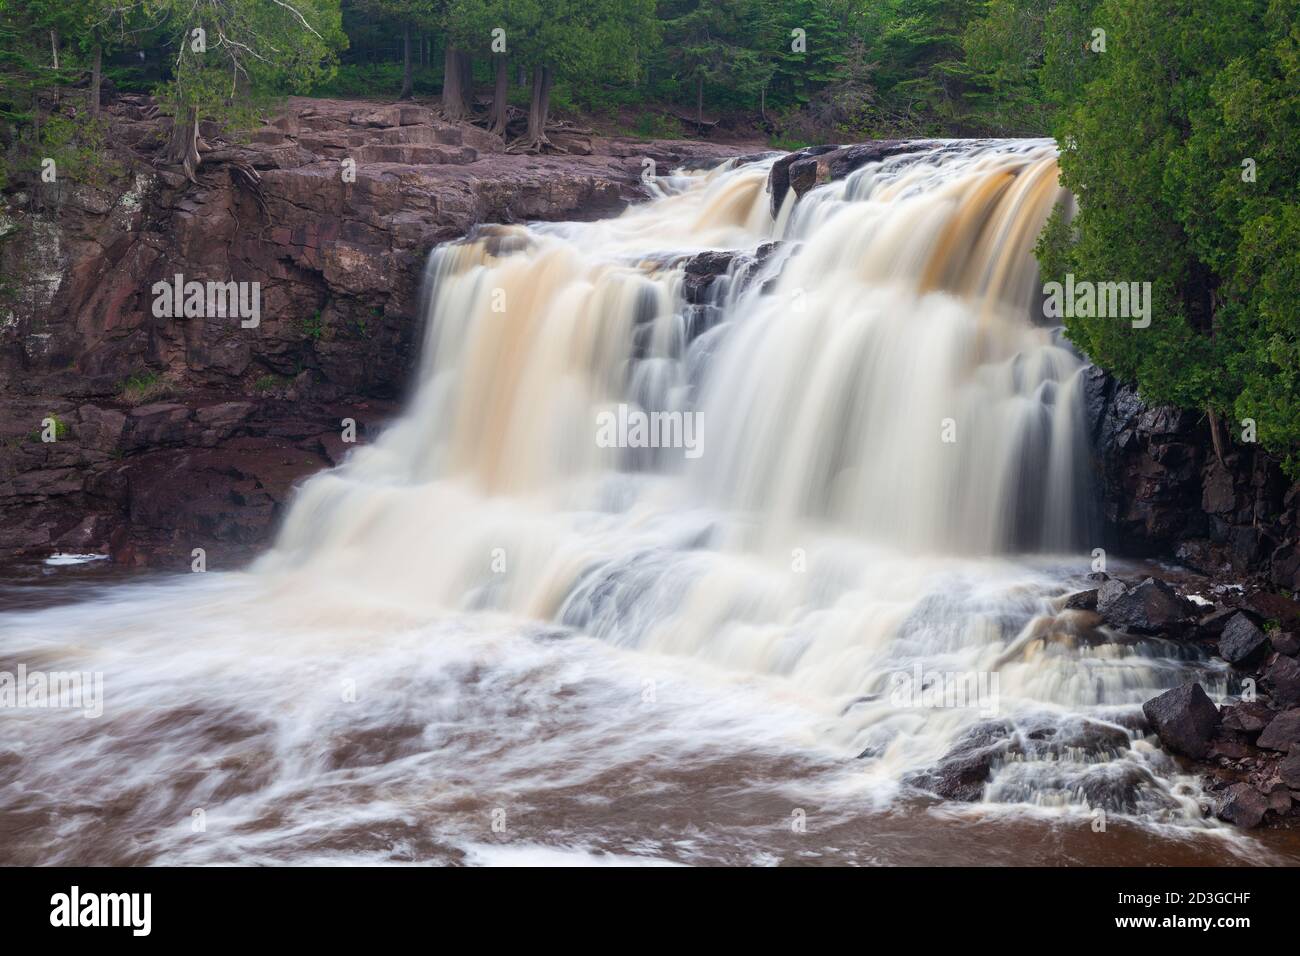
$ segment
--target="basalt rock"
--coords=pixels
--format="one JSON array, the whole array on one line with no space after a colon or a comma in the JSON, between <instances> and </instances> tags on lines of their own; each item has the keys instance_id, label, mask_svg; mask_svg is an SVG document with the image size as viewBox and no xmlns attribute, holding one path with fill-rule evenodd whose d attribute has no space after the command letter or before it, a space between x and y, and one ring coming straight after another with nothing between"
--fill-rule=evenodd
<instances>
[{"instance_id":1,"label":"basalt rock","mask_svg":"<svg viewBox=\"0 0 1300 956\"><path fill-rule=\"evenodd\" d=\"M769 188L772 216L778 214L790 190L798 196L802 196L817 186L847 177L851 173L869 163L882 161L892 156L930 149L937 145L934 141L916 140L883 140L846 146L816 146L794 152L776 161L769 175Z\"/></svg>"},{"instance_id":2,"label":"basalt rock","mask_svg":"<svg viewBox=\"0 0 1300 956\"><path fill-rule=\"evenodd\" d=\"M1163 745L1173 752L1198 759L1206 757L1220 722L1218 710L1198 683L1189 683L1164 693L1146 702L1142 709Z\"/></svg>"},{"instance_id":3,"label":"basalt rock","mask_svg":"<svg viewBox=\"0 0 1300 956\"><path fill-rule=\"evenodd\" d=\"M1259 747L1271 750L1286 752L1300 742L1300 707L1279 714L1273 718L1261 734L1257 742Z\"/></svg>"},{"instance_id":4,"label":"basalt rock","mask_svg":"<svg viewBox=\"0 0 1300 956\"><path fill-rule=\"evenodd\" d=\"M1260 658L1269 646L1267 635L1244 613L1238 611L1227 622L1219 639L1219 651L1223 659L1234 665L1244 666Z\"/></svg>"},{"instance_id":5,"label":"basalt rock","mask_svg":"<svg viewBox=\"0 0 1300 956\"><path fill-rule=\"evenodd\" d=\"M1248 783L1240 783L1229 787L1220 802L1216 812L1219 818L1243 827L1250 828L1259 826L1270 807L1268 798Z\"/></svg>"},{"instance_id":6,"label":"basalt rock","mask_svg":"<svg viewBox=\"0 0 1300 956\"><path fill-rule=\"evenodd\" d=\"M1094 451L1094 467L1107 546L1123 554L1168 557L1206 575L1254 579L1274 591L1300 591L1300 484L1285 477L1279 461L1254 443L1241 442L1231 422L1218 422L1222 460L1216 451L1211 422L1203 413L1145 404L1131 384L1120 382L1094 366L1084 372L1085 414ZM1264 620L1282 620L1278 614L1264 613Z\"/></svg>"},{"instance_id":7,"label":"basalt rock","mask_svg":"<svg viewBox=\"0 0 1300 956\"><path fill-rule=\"evenodd\" d=\"M1300 705L1300 663L1293 658L1279 654L1272 661L1264 671L1264 680L1275 703L1287 706Z\"/></svg>"},{"instance_id":8,"label":"basalt rock","mask_svg":"<svg viewBox=\"0 0 1300 956\"><path fill-rule=\"evenodd\" d=\"M1133 587L1126 587L1118 580L1107 581L1099 590L1096 610L1108 624L1138 633L1157 634L1180 630L1188 624L1194 610L1174 589L1164 582L1149 577Z\"/></svg>"}]
</instances>

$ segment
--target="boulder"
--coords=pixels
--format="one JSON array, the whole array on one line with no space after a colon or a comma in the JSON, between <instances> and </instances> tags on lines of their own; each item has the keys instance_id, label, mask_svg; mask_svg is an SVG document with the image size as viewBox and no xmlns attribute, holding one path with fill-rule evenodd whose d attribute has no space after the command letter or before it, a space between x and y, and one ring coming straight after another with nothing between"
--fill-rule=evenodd
<instances>
[{"instance_id":1,"label":"boulder","mask_svg":"<svg viewBox=\"0 0 1300 956\"><path fill-rule=\"evenodd\" d=\"M1277 655L1264 672L1264 679L1271 691L1271 695L1275 703L1285 706L1300 704L1300 664L1293 658L1283 655Z\"/></svg>"},{"instance_id":2,"label":"boulder","mask_svg":"<svg viewBox=\"0 0 1300 956\"><path fill-rule=\"evenodd\" d=\"M1276 715L1260 735L1256 744L1261 748L1286 752L1292 749L1293 745L1300 743L1300 707Z\"/></svg>"},{"instance_id":3,"label":"boulder","mask_svg":"<svg viewBox=\"0 0 1300 956\"><path fill-rule=\"evenodd\" d=\"M1294 657L1300 654L1300 636L1293 632L1279 631L1270 632L1271 647L1279 653Z\"/></svg>"},{"instance_id":4,"label":"boulder","mask_svg":"<svg viewBox=\"0 0 1300 956\"><path fill-rule=\"evenodd\" d=\"M1202 759L1209 754L1210 745L1220 724L1220 717L1217 709L1198 683L1189 683L1148 700L1143 706L1143 712L1166 749L1186 756Z\"/></svg>"},{"instance_id":5,"label":"boulder","mask_svg":"<svg viewBox=\"0 0 1300 956\"><path fill-rule=\"evenodd\" d=\"M1269 799L1248 783L1238 783L1229 787L1222 796L1215 814L1221 819L1243 827L1250 828L1258 826L1269 808Z\"/></svg>"},{"instance_id":6,"label":"boulder","mask_svg":"<svg viewBox=\"0 0 1300 956\"><path fill-rule=\"evenodd\" d=\"M1300 790L1300 747L1293 747L1287 757L1280 762L1277 768L1283 782L1292 790Z\"/></svg>"},{"instance_id":7,"label":"boulder","mask_svg":"<svg viewBox=\"0 0 1300 956\"><path fill-rule=\"evenodd\" d=\"M1149 576L1141 583L1126 589L1120 581L1109 581L1102 585L1098 593L1097 611L1108 624L1130 631L1147 634L1159 634L1180 630L1187 624L1192 612L1191 606L1168 585Z\"/></svg>"},{"instance_id":8,"label":"boulder","mask_svg":"<svg viewBox=\"0 0 1300 956\"><path fill-rule=\"evenodd\" d=\"M987 721L972 727L940 760L933 768L908 778L907 782L947 799L972 802L981 798L994 766L1003 761L1008 754L1019 751L1011 739L1013 728L1008 721Z\"/></svg>"},{"instance_id":9,"label":"boulder","mask_svg":"<svg viewBox=\"0 0 1300 956\"><path fill-rule=\"evenodd\" d=\"M1274 712L1261 702L1253 701L1224 706L1221 713L1223 729L1251 735L1257 734L1265 728L1274 717Z\"/></svg>"},{"instance_id":10,"label":"boulder","mask_svg":"<svg viewBox=\"0 0 1300 956\"><path fill-rule=\"evenodd\" d=\"M1236 666L1245 666L1260 659L1268 648L1268 637L1246 614L1238 612L1229 619L1225 625L1219 640L1219 655L1226 661Z\"/></svg>"},{"instance_id":11,"label":"boulder","mask_svg":"<svg viewBox=\"0 0 1300 956\"><path fill-rule=\"evenodd\" d=\"M1068 596L1064 604L1065 609L1096 611L1098 601L1099 589L1090 589L1077 592Z\"/></svg>"}]
</instances>

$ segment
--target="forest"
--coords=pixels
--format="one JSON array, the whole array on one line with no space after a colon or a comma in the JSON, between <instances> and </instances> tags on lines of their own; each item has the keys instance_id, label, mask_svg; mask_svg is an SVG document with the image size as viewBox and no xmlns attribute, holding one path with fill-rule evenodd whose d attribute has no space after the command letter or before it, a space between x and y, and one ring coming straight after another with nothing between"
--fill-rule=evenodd
<instances>
[{"instance_id":1,"label":"forest","mask_svg":"<svg viewBox=\"0 0 1300 956\"><path fill-rule=\"evenodd\" d=\"M193 175L204 121L236 132L283 95L437 99L444 116L509 134L514 150L548 150L547 125L567 117L641 137L751 136L779 149L885 138L1051 136L1060 144L1062 181L1079 200L1076 215L1055 215L1038 242L1044 280L1152 283L1152 323L1142 329L1106 318L1068 317L1067 334L1093 361L1140 386L1144 400L1203 411L1220 440L1258 440L1300 476L1300 308L1300 21L1298 0L157 0L0 0L0 190L10 197L37 180L46 159L90 177L111 155L101 104L118 91L148 92L172 122L167 158Z\"/></svg>"}]
</instances>

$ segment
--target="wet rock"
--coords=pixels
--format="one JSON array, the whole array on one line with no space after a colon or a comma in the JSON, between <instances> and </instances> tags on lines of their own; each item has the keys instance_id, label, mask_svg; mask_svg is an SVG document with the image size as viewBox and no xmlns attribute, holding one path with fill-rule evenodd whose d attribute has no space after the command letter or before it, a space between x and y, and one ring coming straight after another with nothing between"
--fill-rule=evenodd
<instances>
[{"instance_id":1,"label":"wet rock","mask_svg":"<svg viewBox=\"0 0 1300 956\"><path fill-rule=\"evenodd\" d=\"M699 305L707 304L710 300L710 293L719 277L724 276L739 259L746 258L743 253L731 251L708 251L691 256L684 264L683 294L688 303Z\"/></svg>"},{"instance_id":2,"label":"wet rock","mask_svg":"<svg viewBox=\"0 0 1300 956\"><path fill-rule=\"evenodd\" d=\"M1300 790L1300 747L1293 747L1287 757L1280 762L1277 768L1281 779L1291 790Z\"/></svg>"},{"instance_id":3,"label":"wet rock","mask_svg":"<svg viewBox=\"0 0 1300 956\"><path fill-rule=\"evenodd\" d=\"M1219 727L1220 719L1217 709L1198 683L1189 683L1164 693L1146 702L1142 709L1163 745L1170 751L1198 759L1208 756L1210 743Z\"/></svg>"},{"instance_id":4,"label":"wet rock","mask_svg":"<svg viewBox=\"0 0 1300 956\"><path fill-rule=\"evenodd\" d=\"M1260 748L1288 752L1295 744L1300 743L1300 707L1276 715L1259 736L1257 744Z\"/></svg>"},{"instance_id":5,"label":"wet rock","mask_svg":"<svg viewBox=\"0 0 1300 956\"><path fill-rule=\"evenodd\" d=\"M1190 604L1182 598L1168 584L1149 577L1135 586L1126 589L1120 581L1108 581L1099 589L1097 611L1109 625L1138 633L1158 634L1181 630L1187 624L1192 612Z\"/></svg>"},{"instance_id":6,"label":"wet rock","mask_svg":"<svg viewBox=\"0 0 1300 956\"><path fill-rule=\"evenodd\" d=\"M1223 729L1242 733L1249 736L1257 734L1264 729L1275 716L1273 711L1258 701L1226 705L1221 712Z\"/></svg>"},{"instance_id":7,"label":"wet rock","mask_svg":"<svg viewBox=\"0 0 1300 956\"><path fill-rule=\"evenodd\" d=\"M1252 828L1259 825L1269 808L1268 799L1251 785L1246 783L1240 783L1231 786L1225 791L1215 813L1221 819L1246 828Z\"/></svg>"},{"instance_id":8,"label":"wet rock","mask_svg":"<svg viewBox=\"0 0 1300 956\"><path fill-rule=\"evenodd\" d=\"M1175 805L1173 800L1164 797L1156 780L1149 770L1128 761L1114 761L1091 767L1077 786L1078 791L1090 807L1100 807L1112 812L1133 814L1156 807L1170 810Z\"/></svg>"},{"instance_id":9,"label":"wet rock","mask_svg":"<svg viewBox=\"0 0 1300 956\"><path fill-rule=\"evenodd\" d=\"M1098 602L1098 588L1073 593L1065 601L1064 608L1068 609L1096 611Z\"/></svg>"},{"instance_id":10,"label":"wet rock","mask_svg":"<svg viewBox=\"0 0 1300 956\"><path fill-rule=\"evenodd\" d=\"M1264 672L1265 683L1270 689L1272 698L1276 703L1286 706L1300 704L1300 664L1293 658L1283 655L1277 655Z\"/></svg>"},{"instance_id":11,"label":"wet rock","mask_svg":"<svg viewBox=\"0 0 1300 956\"><path fill-rule=\"evenodd\" d=\"M1017 730L1020 741L1017 747L1030 756L1046 756L1059 757L1071 751L1079 751L1091 756L1113 755L1129 748L1132 742L1127 731L1122 727L1084 718L1069 717L1065 719L1053 715L1027 719Z\"/></svg>"},{"instance_id":12,"label":"wet rock","mask_svg":"<svg viewBox=\"0 0 1300 956\"><path fill-rule=\"evenodd\" d=\"M1002 762L1009 753L1019 752L1011 738L1013 727L1008 721L988 721L971 728L940 760L935 767L910 777L906 782L947 799L970 802L980 799L994 766Z\"/></svg>"},{"instance_id":13,"label":"wet rock","mask_svg":"<svg viewBox=\"0 0 1300 956\"><path fill-rule=\"evenodd\" d=\"M847 146L815 146L791 153L776 162L769 174L769 187L772 215L778 214L788 192L792 189L800 197L817 186L844 178L854 171L871 162L879 162L892 156L928 149L936 145L934 141L920 140L881 140L872 142Z\"/></svg>"},{"instance_id":14,"label":"wet rock","mask_svg":"<svg viewBox=\"0 0 1300 956\"><path fill-rule=\"evenodd\" d=\"M1245 666L1261 658L1268 647L1268 639L1264 632L1244 613L1238 612L1227 621L1219 640L1219 652L1223 659L1236 666Z\"/></svg>"}]
</instances>

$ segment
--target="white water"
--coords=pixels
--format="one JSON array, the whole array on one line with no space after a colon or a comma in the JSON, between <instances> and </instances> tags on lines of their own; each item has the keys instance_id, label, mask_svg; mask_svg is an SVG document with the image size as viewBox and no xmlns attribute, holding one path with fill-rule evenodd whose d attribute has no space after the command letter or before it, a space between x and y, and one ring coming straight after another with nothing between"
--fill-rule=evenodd
<instances>
[{"instance_id":1,"label":"white water","mask_svg":"<svg viewBox=\"0 0 1300 956\"><path fill-rule=\"evenodd\" d=\"M869 166L769 216L765 164L660 181L663 197L604 223L491 227L475 240L434 251L426 277L429 333L409 411L374 444L301 488L275 549L248 572L108 590L80 605L0 617L0 665L104 671L107 702L100 722L49 711L7 712L0 749L0 831L19 833L15 859L176 861L757 862L918 862L942 854L930 829L954 814L1048 818L1086 842L1095 808L1183 839L1246 844L1202 817L1196 783L1137 733L1120 746L1077 746L1081 728L1132 728L1141 702L1196 667L1155 642L1120 642L1058 604L1089 569L1092 527L1078 357L1032 320L1037 301L1032 242L1060 194L1050 142L959 143ZM997 768L979 804L933 808L904 783L990 714L1050 742ZM596 415L619 406L700 414L703 450L601 448ZM915 669L996 677L997 699L982 708L900 706L890 683ZM704 249L752 250L775 239L761 263L742 258L703 307L683 303L682 257ZM889 837L888 808L911 807L906 837ZM976 837L963 863L996 857Z\"/></svg>"}]
</instances>

